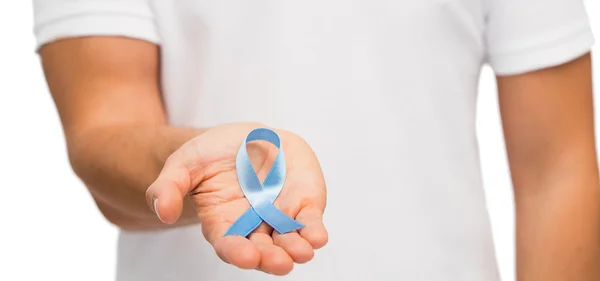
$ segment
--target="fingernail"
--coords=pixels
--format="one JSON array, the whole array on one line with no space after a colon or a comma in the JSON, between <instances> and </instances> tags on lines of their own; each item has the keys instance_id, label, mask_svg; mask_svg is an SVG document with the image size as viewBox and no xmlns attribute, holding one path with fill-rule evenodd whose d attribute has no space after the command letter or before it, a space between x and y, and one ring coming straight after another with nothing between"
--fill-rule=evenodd
<instances>
[{"instance_id":1,"label":"fingernail","mask_svg":"<svg viewBox=\"0 0 600 281\"><path fill-rule=\"evenodd\" d=\"M154 210L158 218L164 223L164 222L160 216L160 214L158 208L158 198L156 198L153 200L153 204Z\"/></svg>"}]
</instances>

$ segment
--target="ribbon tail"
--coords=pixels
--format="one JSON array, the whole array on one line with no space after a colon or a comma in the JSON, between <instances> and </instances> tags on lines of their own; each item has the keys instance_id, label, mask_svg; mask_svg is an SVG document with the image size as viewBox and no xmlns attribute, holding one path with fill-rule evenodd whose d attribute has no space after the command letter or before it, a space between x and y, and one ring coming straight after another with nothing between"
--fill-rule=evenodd
<instances>
[{"instance_id":1,"label":"ribbon tail","mask_svg":"<svg viewBox=\"0 0 600 281\"><path fill-rule=\"evenodd\" d=\"M279 210L272 204L263 204L255 208L257 214L267 223L271 226L278 232L281 234L284 234L304 227L303 225L288 216Z\"/></svg>"},{"instance_id":2,"label":"ribbon tail","mask_svg":"<svg viewBox=\"0 0 600 281\"><path fill-rule=\"evenodd\" d=\"M246 237L253 231L262 223L262 219L252 207L248 210L234 222L224 235L225 236L235 235L240 236Z\"/></svg>"}]
</instances>

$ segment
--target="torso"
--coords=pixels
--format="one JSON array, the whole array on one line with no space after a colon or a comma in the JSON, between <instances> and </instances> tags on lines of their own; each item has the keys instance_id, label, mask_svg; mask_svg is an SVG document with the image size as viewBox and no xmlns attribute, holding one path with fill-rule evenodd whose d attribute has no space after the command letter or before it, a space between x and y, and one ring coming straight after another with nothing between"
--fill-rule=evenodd
<instances>
[{"instance_id":1,"label":"torso","mask_svg":"<svg viewBox=\"0 0 600 281\"><path fill-rule=\"evenodd\" d=\"M330 235L329 244L317 252L313 261L295 267L291 274L278 280L299 281L362 280L459 281L499 281L481 182L475 128L476 88L484 56L483 35L485 9L481 0L308 0L302 1L280 0L188 0L174 1L152 0L161 39L163 92L171 124L181 126L210 127L226 122L256 121L295 132L306 139L319 157L328 185L328 204L325 219ZM184 228L142 234L122 232L119 247L118 280L169 280L188 281L271 280L277 278L260 272L239 270L220 261L203 237L199 225Z\"/></svg>"}]
</instances>

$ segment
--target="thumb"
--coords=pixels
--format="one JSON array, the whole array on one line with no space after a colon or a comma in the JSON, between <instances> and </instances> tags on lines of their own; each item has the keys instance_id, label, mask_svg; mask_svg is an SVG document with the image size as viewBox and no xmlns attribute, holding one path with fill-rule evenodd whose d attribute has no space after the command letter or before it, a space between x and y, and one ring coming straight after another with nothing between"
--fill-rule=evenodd
<instances>
[{"instance_id":1,"label":"thumb","mask_svg":"<svg viewBox=\"0 0 600 281\"><path fill-rule=\"evenodd\" d=\"M162 222L169 224L176 222L181 214L183 206L183 200L192 187L192 183L189 169L177 155L173 153L167 160L162 170L157 178L146 191L146 201Z\"/></svg>"}]
</instances>

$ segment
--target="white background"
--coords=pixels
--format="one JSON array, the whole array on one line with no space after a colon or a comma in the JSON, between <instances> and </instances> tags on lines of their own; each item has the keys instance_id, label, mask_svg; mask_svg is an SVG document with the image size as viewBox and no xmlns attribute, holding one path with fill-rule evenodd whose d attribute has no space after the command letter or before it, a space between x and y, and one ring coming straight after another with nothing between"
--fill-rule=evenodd
<instances>
[{"instance_id":1,"label":"white background","mask_svg":"<svg viewBox=\"0 0 600 281\"><path fill-rule=\"evenodd\" d=\"M32 31L32 12L31 1L0 1L0 191L0 280L10 281L17 280L113 280L115 272L116 238L117 230L104 220L84 187L71 171L66 155L65 146L59 119L47 89L37 56L34 52L34 39ZM512 195L497 107L494 77L489 68L484 68L480 88L478 128L485 186L492 220L500 270L504 281L514 281L514 227ZM590 0L586 2L596 36L600 42L600 2ZM600 71L600 57L594 60L594 68ZM600 72L596 71L594 81L600 84ZM593 49L597 55L600 51L598 44ZM596 101L596 107L600 109L600 101ZM600 121L595 128L600 129Z\"/></svg>"}]
</instances>

